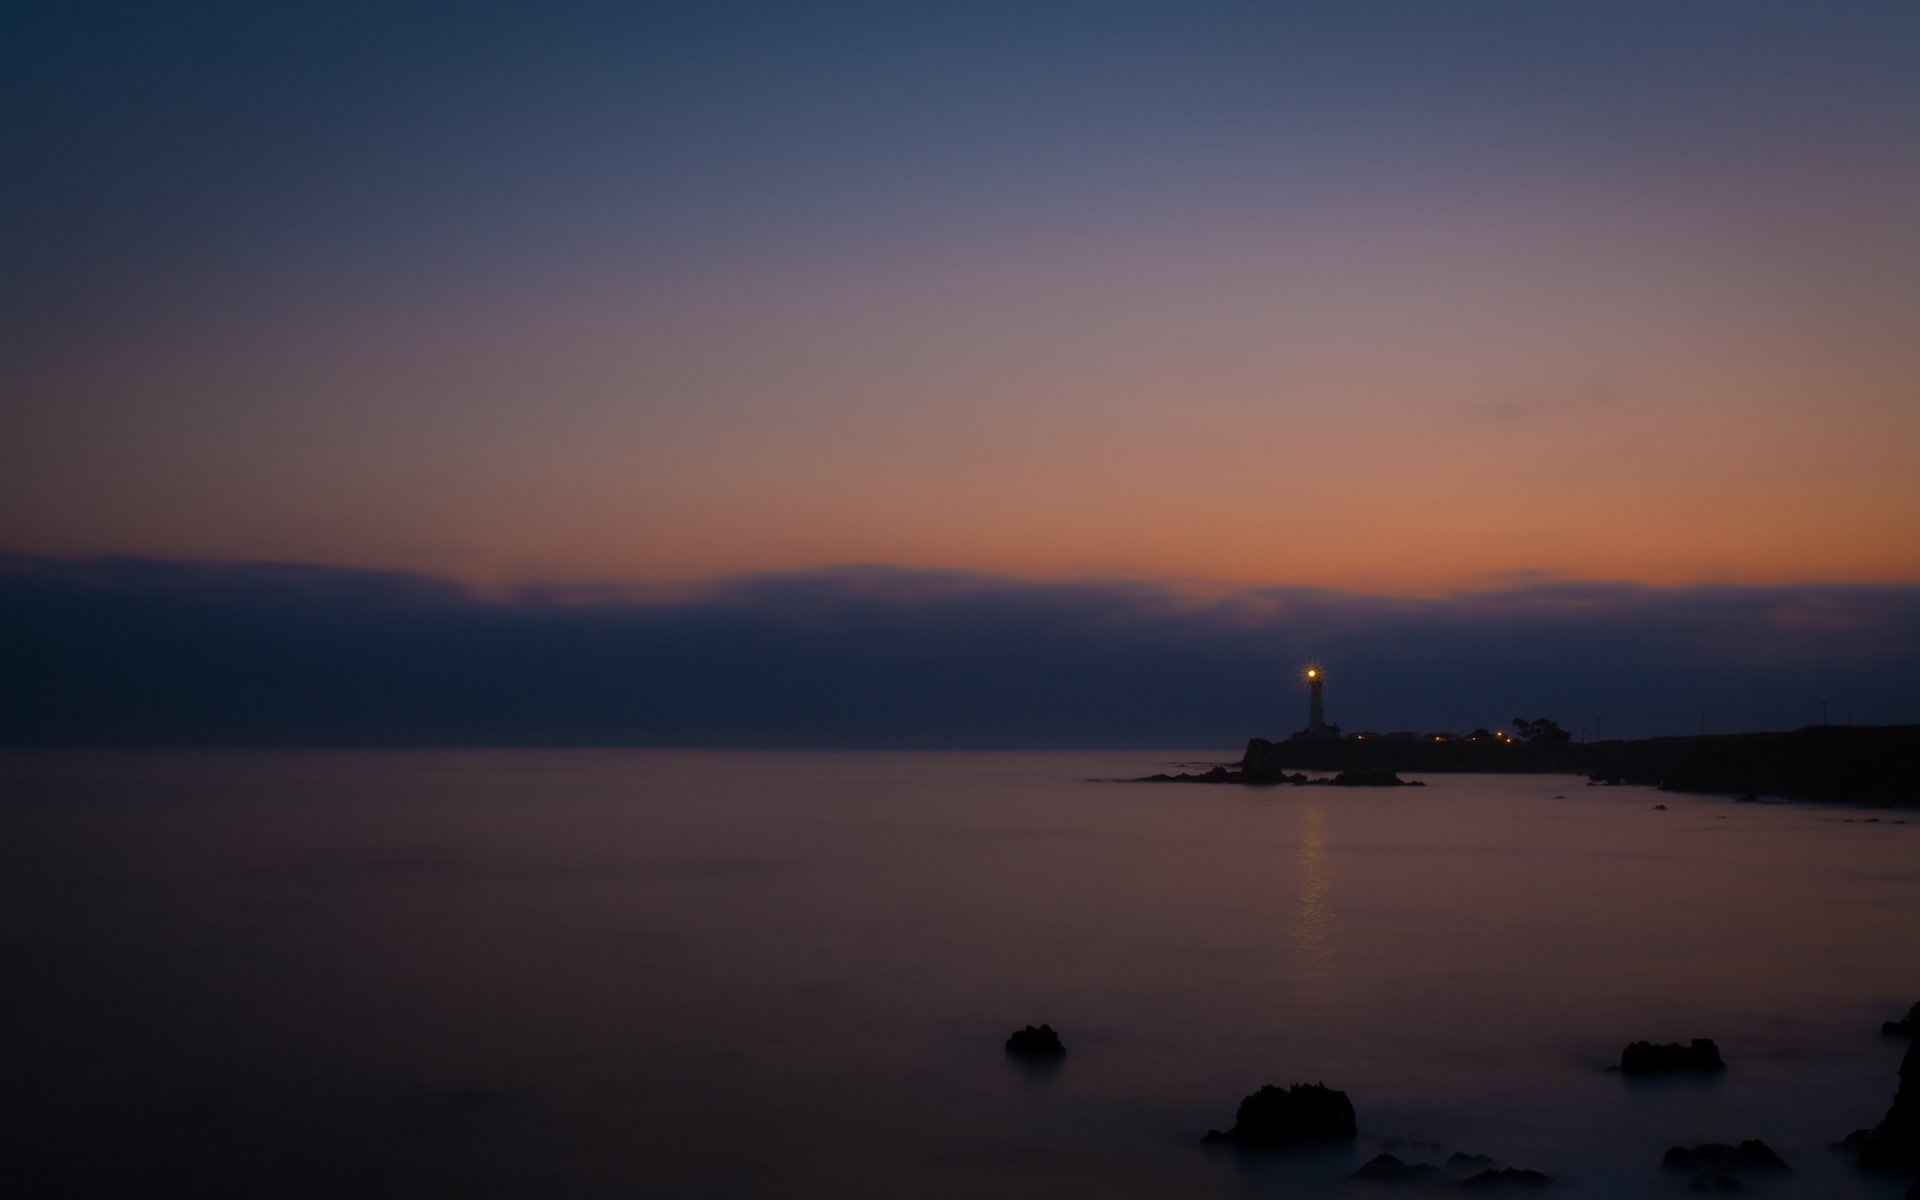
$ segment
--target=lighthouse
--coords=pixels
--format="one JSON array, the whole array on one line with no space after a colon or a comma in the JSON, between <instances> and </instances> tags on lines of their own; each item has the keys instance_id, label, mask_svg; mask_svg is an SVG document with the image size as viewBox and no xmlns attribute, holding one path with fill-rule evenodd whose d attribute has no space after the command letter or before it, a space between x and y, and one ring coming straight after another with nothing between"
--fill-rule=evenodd
<instances>
[{"instance_id":1,"label":"lighthouse","mask_svg":"<svg viewBox=\"0 0 1920 1200\"><path fill-rule=\"evenodd\" d=\"M1296 738L1340 738L1339 726L1327 723L1324 715L1323 696L1324 673L1317 665L1306 668L1305 677L1309 687L1309 718L1306 728L1295 734Z\"/></svg>"}]
</instances>

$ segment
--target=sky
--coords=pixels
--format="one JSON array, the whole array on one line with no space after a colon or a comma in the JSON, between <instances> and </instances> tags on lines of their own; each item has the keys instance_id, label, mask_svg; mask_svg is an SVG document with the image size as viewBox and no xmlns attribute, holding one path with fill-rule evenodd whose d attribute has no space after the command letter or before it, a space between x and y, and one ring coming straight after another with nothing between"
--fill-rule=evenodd
<instances>
[{"instance_id":1,"label":"sky","mask_svg":"<svg viewBox=\"0 0 1920 1200\"><path fill-rule=\"evenodd\" d=\"M0 12L0 540L0 583L33 591L73 572L112 592L141 569L230 582L255 568L337 599L339 579L404 579L503 618L562 592L568 611L661 612L850 578L943 579L1026 597L1098 594L1260 607L1272 593L1347 597L1354 612L1482 610L1573 586L1598 625L1748 597L1764 612L1794 612L1814 593L1884 633L1879 679L1907 669L1920 560L1920 8L1904 0L1809 3L984 0L974 3L21 3ZM1292 611L1274 654L1321 655L1336 638ZM1912 691L1888 682L1882 712L1920 720Z\"/></svg>"}]
</instances>

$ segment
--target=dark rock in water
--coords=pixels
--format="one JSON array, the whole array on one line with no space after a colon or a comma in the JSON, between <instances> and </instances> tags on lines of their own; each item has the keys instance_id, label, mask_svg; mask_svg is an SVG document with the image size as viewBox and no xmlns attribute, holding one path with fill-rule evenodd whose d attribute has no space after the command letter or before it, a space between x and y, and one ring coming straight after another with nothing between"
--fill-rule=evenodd
<instances>
[{"instance_id":1,"label":"dark rock in water","mask_svg":"<svg viewBox=\"0 0 1920 1200\"><path fill-rule=\"evenodd\" d=\"M1135 782L1170 782L1218 784L1225 783L1235 784L1249 782L1240 773L1231 771L1223 766L1217 766L1202 774L1195 774L1184 772L1173 776L1163 772L1133 780Z\"/></svg>"},{"instance_id":2,"label":"dark rock in water","mask_svg":"<svg viewBox=\"0 0 1920 1200\"><path fill-rule=\"evenodd\" d=\"M1209 1142L1224 1141L1246 1146L1263 1147L1299 1146L1352 1141L1358 1134L1354 1109L1346 1093L1317 1084L1297 1084L1285 1089L1269 1085L1244 1098L1239 1105L1234 1126L1228 1131L1211 1130L1203 1140Z\"/></svg>"},{"instance_id":3,"label":"dark rock in water","mask_svg":"<svg viewBox=\"0 0 1920 1200\"><path fill-rule=\"evenodd\" d=\"M1920 1173L1920 1135L1905 1133L1875 1134L1859 1149L1858 1162L1862 1170L1897 1175L1909 1175Z\"/></svg>"},{"instance_id":4,"label":"dark rock in water","mask_svg":"<svg viewBox=\"0 0 1920 1200\"><path fill-rule=\"evenodd\" d=\"M1914 1037L1920 1030L1920 1002L1916 1002L1902 1020L1884 1022L1881 1030L1884 1035L1896 1037Z\"/></svg>"},{"instance_id":5,"label":"dark rock in water","mask_svg":"<svg viewBox=\"0 0 1920 1200\"><path fill-rule=\"evenodd\" d=\"M1661 1165L1665 1169L1719 1173L1754 1171L1791 1171L1790 1167L1763 1141L1753 1139L1734 1145L1716 1143L1702 1144L1691 1147L1674 1146L1666 1152Z\"/></svg>"},{"instance_id":6,"label":"dark rock in water","mask_svg":"<svg viewBox=\"0 0 1920 1200\"><path fill-rule=\"evenodd\" d=\"M1065 1054L1065 1049L1056 1032L1047 1023L1037 1027L1028 1025L1008 1037L1005 1044L1006 1051L1011 1054L1032 1057L1057 1057Z\"/></svg>"},{"instance_id":7,"label":"dark rock in water","mask_svg":"<svg viewBox=\"0 0 1920 1200\"><path fill-rule=\"evenodd\" d=\"M1430 1164L1409 1164L1391 1154L1383 1153L1366 1163L1353 1174L1354 1178L1393 1182L1424 1178L1435 1173L1438 1169Z\"/></svg>"},{"instance_id":8,"label":"dark rock in water","mask_svg":"<svg viewBox=\"0 0 1920 1200\"><path fill-rule=\"evenodd\" d=\"M1341 771L1330 780L1320 781L1332 786L1347 787L1381 787L1424 786L1423 782L1403 780L1394 771L1383 768L1367 768Z\"/></svg>"},{"instance_id":9,"label":"dark rock in water","mask_svg":"<svg viewBox=\"0 0 1920 1200\"><path fill-rule=\"evenodd\" d=\"M1285 783L1305 783L1305 774L1289 774L1281 761L1283 757L1280 746L1266 739L1257 737L1250 739L1239 765L1244 783L1266 785Z\"/></svg>"},{"instance_id":10,"label":"dark rock in water","mask_svg":"<svg viewBox=\"0 0 1920 1200\"><path fill-rule=\"evenodd\" d=\"M1456 1151L1446 1161L1447 1168L1456 1171L1468 1171L1489 1168L1496 1165L1496 1160L1484 1154L1468 1154Z\"/></svg>"},{"instance_id":11,"label":"dark rock in water","mask_svg":"<svg viewBox=\"0 0 1920 1200\"><path fill-rule=\"evenodd\" d=\"M1665 811L1669 808L1664 804L1655 804L1652 809L1659 811Z\"/></svg>"},{"instance_id":12,"label":"dark rock in water","mask_svg":"<svg viewBox=\"0 0 1920 1200\"><path fill-rule=\"evenodd\" d=\"M1750 792L1741 795L1736 799L1736 803L1759 803L1761 799L1755 794Z\"/></svg>"},{"instance_id":13,"label":"dark rock in water","mask_svg":"<svg viewBox=\"0 0 1920 1200\"><path fill-rule=\"evenodd\" d=\"M1920 1040L1910 1045L1903 1058L1899 1073L1899 1086L1893 1103L1883 1120L1859 1146L1858 1164L1865 1170L1898 1174L1920 1174Z\"/></svg>"},{"instance_id":14,"label":"dark rock in water","mask_svg":"<svg viewBox=\"0 0 1920 1200\"><path fill-rule=\"evenodd\" d=\"M1552 1177L1537 1171L1510 1167L1485 1170L1463 1181L1462 1187L1541 1187L1553 1183Z\"/></svg>"},{"instance_id":15,"label":"dark rock in water","mask_svg":"<svg viewBox=\"0 0 1920 1200\"><path fill-rule=\"evenodd\" d=\"M1644 1041L1633 1042L1623 1050L1619 1070L1629 1074L1660 1074L1684 1072L1708 1072L1724 1070L1725 1066L1715 1043L1710 1039L1693 1039L1689 1045L1683 1046L1676 1043L1654 1044Z\"/></svg>"},{"instance_id":16,"label":"dark rock in water","mask_svg":"<svg viewBox=\"0 0 1920 1200\"><path fill-rule=\"evenodd\" d=\"M1694 1192L1729 1193L1743 1191L1745 1186L1739 1178L1726 1174L1703 1173L1695 1176L1688 1187Z\"/></svg>"}]
</instances>

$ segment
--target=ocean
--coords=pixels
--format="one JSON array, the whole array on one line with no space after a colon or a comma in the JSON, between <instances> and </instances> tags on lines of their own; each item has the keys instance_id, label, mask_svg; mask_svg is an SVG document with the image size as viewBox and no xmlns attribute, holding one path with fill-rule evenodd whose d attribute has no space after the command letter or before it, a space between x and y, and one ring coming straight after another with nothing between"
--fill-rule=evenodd
<instances>
[{"instance_id":1,"label":"ocean","mask_svg":"<svg viewBox=\"0 0 1920 1200\"><path fill-rule=\"evenodd\" d=\"M1563 776L1429 776L1421 789L1239 788L1113 782L1236 752L772 753L654 751L182 751L0 754L1 1190L11 1196L911 1198L1376 1196L1396 1190L1347 1177L1382 1149L1434 1163L1455 1149L1550 1173L1569 1196L1687 1195L1687 1177L1659 1170L1668 1145L1763 1138L1796 1170L1756 1186L1763 1196L1895 1197L1903 1185L1859 1177L1828 1144L1886 1111L1903 1045L1878 1031L1920 997L1920 816L1588 786ZM1197 1144L1260 1085L1323 1081L1353 1098L1360 1140L1340 1150L1255 1158ZM1729 1070L1710 1078L1641 1083L1607 1071L1627 1041L1715 1038ZM1057 1071L1027 1069L1002 1052L1009 1031L1046 1021L1069 1049Z\"/></svg>"}]
</instances>

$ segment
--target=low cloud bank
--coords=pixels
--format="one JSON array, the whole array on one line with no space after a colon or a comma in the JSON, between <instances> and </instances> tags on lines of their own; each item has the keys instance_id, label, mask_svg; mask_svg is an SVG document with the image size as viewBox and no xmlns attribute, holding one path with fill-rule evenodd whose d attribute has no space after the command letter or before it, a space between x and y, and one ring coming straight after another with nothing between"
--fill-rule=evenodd
<instances>
[{"instance_id":1,"label":"low cloud bank","mask_svg":"<svg viewBox=\"0 0 1920 1200\"><path fill-rule=\"evenodd\" d=\"M1196 589L1129 582L1042 583L961 573L854 567L724 580L668 593L529 589L508 598L482 598L445 579L304 565L0 557L0 744L575 744L924 747L1235 746L1247 735L1279 736L1305 722L1302 664L1326 664L1328 716L1351 729L1462 729L1536 715L1607 737L1794 727L1819 721L1920 722L1920 585L1824 585L1662 588L1545 581L1423 600L1304 589Z\"/></svg>"}]
</instances>

